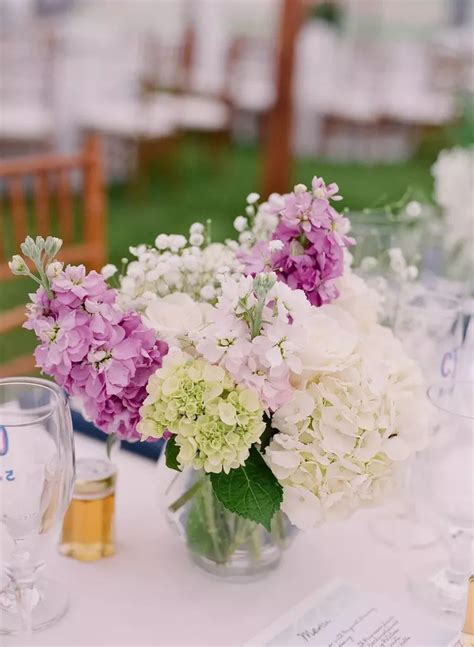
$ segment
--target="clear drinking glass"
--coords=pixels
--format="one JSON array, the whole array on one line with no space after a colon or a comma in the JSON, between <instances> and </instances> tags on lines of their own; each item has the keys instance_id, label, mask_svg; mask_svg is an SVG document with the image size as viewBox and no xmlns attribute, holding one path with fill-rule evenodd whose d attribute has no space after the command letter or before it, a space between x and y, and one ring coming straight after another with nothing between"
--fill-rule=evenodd
<instances>
[{"instance_id":1,"label":"clear drinking glass","mask_svg":"<svg viewBox=\"0 0 474 647\"><path fill-rule=\"evenodd\" d=\"M419 282L405 285L400 292L393 327L394 334L402 343L408 354L419 363L426 384L444 380L451 384L456 378L463 339L461 315L462 299L462 285L432 276L425 282ZM370 527L373 534L379 541L394 547L422 548L434 543L439 537L438 529L421 517L416 508L416 484L413 478L413 466L415 458L405 464L398 500L394 501L392 510L385 510L375 515Z\"/></svg>"},{"instance_id":2,"label":"clear drinking glass","mask_svg":"<svg viewBox=\"0 0 474 647\"><path fill-rule=\"evenodd\" d=\"M467 582L469 577L474 571L474 382L444 382L428 388L428 397L434 413L432 443L420 456L417 465L421 487L421 499L427 508L443 520L449 539L449 558L446 563L439 562L417 569L411 578L411 589L437 611L458 616L464 614Z\"/></svg>"},{"instance_id":3,"label":"clear drinking glass","mask_svg":"<svg viewBox=\"0 0 474 647\"><path fill-rule=\"evenodd\" d=\"M67 596L56 584L39 573L42 566L40 555L42 544L47 541L62 519L70 500L74 478L74 457L72 423L67 398L63 391L52 382L33 378L9 378L0 380L0 533L2 564L2 578L0 590L0 633L9 634L23 631L27 633L50 626L66 612Z\"/></svg>"},{"instance_id":4,"label":"clear drinking glass","mask_svg":"<svg viewBox=\"0 0 474 647\"><path fill-rule=\"evenodd\" d=\"M421 262L422 266L426 267L424 256L427 241L426 228L426 223L432 221L429 205L418 203L419 215L415 217L409 215L407 211L395 213L388 212L384 209L359 212L348 212L351 220L351 234L357 239L357 245L350 251L354 256L354 264L357 268L363 258L370 257L381 259L391 247L401 249L405 258L409 264Z\"/></svg>"},{"instance_id":5,"label":"clear drinking glass","mask_svg":"<svg viewBox=\"0 0 474 647\"><path fill-rule=\"evenodd\" d=\"M405 285L401 291L396 311L394 325L394 334L402 343L409 354L419 363L428 384L440 380L455 378L459 353L463 339L461 312L464 294L462 285L439 277L430 276L426 281Z\"/></svg>"},{"instance_id":6,"label":"clear drinking glass","mask_svg":"<svg viewBox=\"0 0 474 647\"><path fill-rule=\"evenodd\" d=\"M407 265L423 266L422 252L424 248L422 241L423 221L419 220L408 219L381 211L372 211L368 213L350 212L351 224L351 234L357 241L357 245L350 249L353 260L352 264L355 272L363 278L371 288L378 292L383 301L383 324L392 326L400 292L403 282L399 274L393 270L389 250L397 248L401 251Z\"/></svg>"}]
</instances>

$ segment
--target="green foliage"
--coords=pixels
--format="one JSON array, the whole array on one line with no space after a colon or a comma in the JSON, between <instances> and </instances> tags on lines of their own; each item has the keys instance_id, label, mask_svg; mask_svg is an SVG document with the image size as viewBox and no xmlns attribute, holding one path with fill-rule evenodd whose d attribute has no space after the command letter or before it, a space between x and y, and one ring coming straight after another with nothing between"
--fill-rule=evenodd
<instances>
[{"instance_id":1,"label":"green foliage","mask_svg":"<svg viewBox=\"0 0 474 647\"><path fill-rule=\"evenodd\" d=\"M210 558L214 558L214 548L206 517L203 499L199 492L193 498L187 514L186 523L186 538L188 546L193 552Z\"/></svg>"},{"instance_id":2,"label":"green foliage","mask_svg":"<svg viewBox=\"0 0 474 647\"><path fill-rule=\"evenodd\" d=\"M166 466L171 469L178 471L181 471L181 469L177 459L180 449L176 443L175 436L171 436L166 442L165 451L165 456Z\"/></svg>"},{"instance_id":3,"label":"green foliage","mask_svg":"<svg viewBox=\"0 0 474 647\"><path fill-rule=\"evenodd\" d=\"M340 8L332 2L323 2L310 9L310 17L315 20L321 20L330 24L338 27L341 25L343 16Z\"/></svg>"},{"instance_id":4,"label":"green foliage","mask_svg":"<svg viewBox=\"0 0 474 647\"><path fill-rule=\"evenodd\" d=\"M474 97L470 96L466 96L461 99L462 113L461 119L455 124L449 132L453 145L464 147L468 147L474 145Z\"/></svg>"},{"instance_id":5,"label":"green foliage","mask_svg":"<svg viewBox=\"0 0 474 647\"><path fill-rule=\"evenodd\" d=\"M225 563L237 546L234 546L234 538L231 534L226 516L226 512L217 499L212 488L209 477L205 477L204 481L190 502L186 520L186 538L188 546L193 552L204 556L218 563Z\"/></svg>"},{"instance_id":6,"label":"green foliage","mask_svg":"<svg viewBox=\"0 0 474 647\"><path fill-rule=\"evenodd\" d=\"M223 472L211 475L211 482L216 496L221 503L230 511L254 522L262 524L267 530L271 532L271 521L273 516L280 508L282 500L282 487L265 462L262 456L256 448L252 447L248 458L244 466L231 470L227 475Z\"/></svg>"}]
</instances>

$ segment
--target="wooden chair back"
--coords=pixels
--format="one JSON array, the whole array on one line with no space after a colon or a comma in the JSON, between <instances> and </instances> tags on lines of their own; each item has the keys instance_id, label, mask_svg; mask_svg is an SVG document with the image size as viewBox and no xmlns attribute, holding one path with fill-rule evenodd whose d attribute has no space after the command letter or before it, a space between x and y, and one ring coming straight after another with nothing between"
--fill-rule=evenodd
<instances>
[{"instance_id":1,"label":"wooden chair back","mask_svg":"<svg viewBox=\"0 0 474 647\"><path fill-rule=\"evenodd\" d=\"M106 201L103 177L100 139L95 135L88 135L81 151L73 155L47 154L0 161L0 281L15 280L8 267L8 261L14 253L21 253L19 247L27 235L57 235L63 239L63 246L58 258L64 262L76 264L83 263L90 269L101 270L106 260ZM20 326L24 321L25 306L23 304L12 309L0 311L0 336ZM0 365L0 377L30 373L34 366L34 358L29 355ZM82 190L75 191L76 186Z\"/></svg>"}]
</instances>

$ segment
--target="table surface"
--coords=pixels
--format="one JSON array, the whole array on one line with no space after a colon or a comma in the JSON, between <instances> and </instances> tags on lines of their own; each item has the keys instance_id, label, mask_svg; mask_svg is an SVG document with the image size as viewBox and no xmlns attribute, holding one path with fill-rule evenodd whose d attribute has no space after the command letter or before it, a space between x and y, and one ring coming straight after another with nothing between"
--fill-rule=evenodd
<instances>
[{"instance_id":1,"label":"table surface","mask_svg":"<svg viewBox=\"0 0 474 647\"><path fill-rule=\"evenodd\" d=\"M133 645L239 645L249 639L296 603L332 579L347 580L362 590L384 593L410 604L419 611L420 624L437 619L423 608L408 592L406 575L411 569L439 555L440 547L414 551L389 549L372 538L367 524L375 510L360 512L348 521L330 524L310 532L300 533L286 553L278 569L255 582L240 584L217 580L202 572L191 563L183 546L168 525L160 501L157 463L122 450L117 456L119 475L117 499L117 554L94 563L83 563L63 557L53 550L48 563L49 574L63 582L70 595L70 607L65 617L52 628L34 635L27 643L19 637L0 638L1 646L35 645L60 646ZM103 444L76 434L76 452L79 457L104 452Z\"/></svg>"}]
</instances>

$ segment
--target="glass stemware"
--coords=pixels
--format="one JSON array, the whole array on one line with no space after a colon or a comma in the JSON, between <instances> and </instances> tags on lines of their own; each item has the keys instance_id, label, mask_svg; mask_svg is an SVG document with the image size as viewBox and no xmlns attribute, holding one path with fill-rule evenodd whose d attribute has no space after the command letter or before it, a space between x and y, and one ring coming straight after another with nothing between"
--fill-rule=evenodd
<instances>
[{"instance_id":1,"label":"glass stemware","mask_svg":"<svg viewBox=\"0 0 474 647\"><path fill-rule=\"evenodd\" d=\"M420 364L426 384L442 380L451 383L456 379L459 361L462 350L463 332L461 323L462 286L443 279L431 276L425 283L406 284L401 291L398 300L393 328L394 334L402 343L409 355ZM422 518L416 509L416 495L417 483L413 478L413 469L414 459L405 465L398 500L394 502L394 510L383 511L375 516L370 525L373 535L381 542L394 547L423 548L432 544L439 539L439 530Z\"/></svg>"},{"instance_id":2,"label":"glass stemware","mask_svg":"<svg viewBox=\"0 0 474 647\"><path fill-rule=\"evenodd\" d=\"M0 533L2 564L2 578L0 590L0 633L9 634L23 631L27 633L49 626L63 615L67 607L67 597L55 583L38 573L41 566L40 549L62 519L70 500L74 478L74 457L72 423L67 397L62 390L53 383L42 379L28 378L7 378L0 380Z\"/></svg>"},{"instance_id":3,"label":"glass stemware","mask_svg":"<svg viewBox=\"0 0 474 647\"><path fill-rule=\"evenodd\" d=\"M431 564L416 570L411 577L411 589L437 611L458 616L464 612L467 581L474 570L474 382L445 382L429 387L428 396L434 413L432 442L427 450L420 455L417 466L421 488L421 498L428 510L443 520L449 536L450 553L448 562Z\"/></svg>"}]
</instances>

